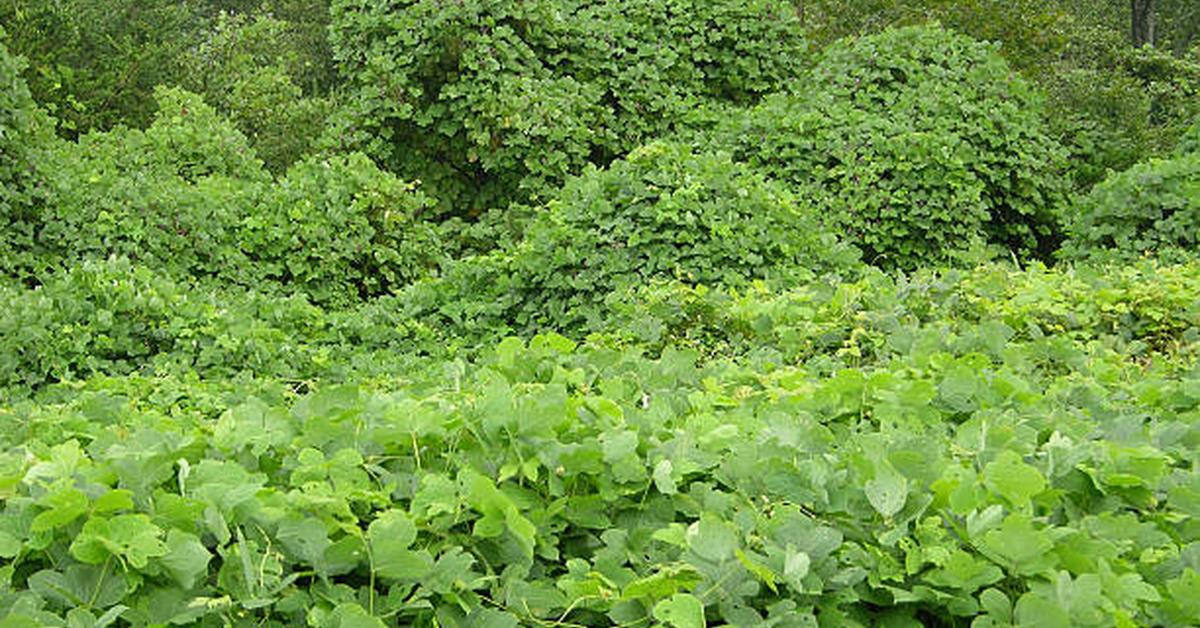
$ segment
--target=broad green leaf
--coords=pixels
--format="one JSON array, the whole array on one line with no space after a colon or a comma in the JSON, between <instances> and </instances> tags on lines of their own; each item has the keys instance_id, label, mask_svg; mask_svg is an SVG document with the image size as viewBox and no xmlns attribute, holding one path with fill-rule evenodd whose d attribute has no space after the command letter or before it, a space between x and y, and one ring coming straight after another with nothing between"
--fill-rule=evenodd
<instances>
[{"instance_id":1,"label":"broad green leaf","mask_svg":"<svg viewBox=\"0 0 1200 628\"><path fill-rule=\"evenodd\" d=\"M425 551L414 551L407 549L416 538L417 532L415 525L404 511L393 509L380 514L371 524L368 529L368 540L374 569L381 577L414 581L423 578L434 565L432 558Z\"/></svg>"},{"instance_id":2,"label":"broad green leaf","mask_svg":"<svg viewBox=\"0 0 1200 628\"><path fill-rule=\"evenodd\" d=\"M125 560L132 566L139 569L146 567L149 558L165 555L168 550L161 538L162 530L155 526L147 516L140 514L116 515L112 519L92 518L85 523L81 532L72 542L70 548L71 554L82 562L96 564L104 562L110 556Z\"/></svg>"},{"instance_id":3,"label":"broad green leaf","mask_svg":"<svg viewBox=\"0 0 1200 628\"><path fill-rule=\"evenodd\" d=\"M38 500L38 504L48 509L36 515L30 526L32 532L41 532L51 530L67 525L88 511L88 497L81 491L69 486L65 486L48 493Z\"/></svg>"},{"instance_id":4,"label":"broad green leaf","mask_svg":"<svg viewBox=\"0 0 1200 628\"><path fill-rule=\"evenodd\" d=\"M670 460L664 459L657 464L653 472L653 480L658 491L666 495L674 495L677 491L676 484L672 477L673 466Z\"/></svg>"},{"instance_id":5,"label":"broad green leaf","mask_svg":"<svg viewBox=\"0 0 1200 628\"><path fill-rule=\"evenodd\" d=\"M123 489L115 489L107 492L92 503L92 511L99 514L105 514L122 510L128 510L134 508L133 499L133 492Z\"/></svg>"},{"instance_id":6,"label":"broad green leaf","mask_svg":"<svg viewBox=\"0 0 1200 628\"><path fill-rule=\"evenodd\" d=\"M1046 489L1045 479L1037 469L1025 463L1017 453L1007 450L1000 453L997 458L986 466L983 473L984 480L989 489L1005 498L1017 508L1028 509L1032 497Z\"/></svg>"},{"instance_id":7,"label":"broad green leaf","mask_svg":"<svg viewBox=\"0 0 1200 628\"><path fill-rule=\"evenodd\" d=\"M886 472L879 475L865 484L864 491L872 507L881 515L887 518L894 516L903 508L906 501L908 488L907 479L895 472Z\"/></svg>"},{"instance_id":8,"label":"broad green leaf","mask_svg":"<svg viewBox=\"0 0 1200 628\"><path fill-rule=\"evenodd\" d=\"M735 530L727 523L711 513L704 513L699 520L691 524L687 530L687 542L690 549L702 558L710 561L719 562L733 558L734 551L739 546Z\"/></svg>"},{"instance_id":9,"label":"broad green leaf","mask_svg":"<svg viewBox=\"0 0 1200 628\"><path fill-rule=\"evenodd\" d=\"M191 589L199 578L207 572L209 561L213 557L197 536L173 528L167 531L166 543L167 553L163 556L159 560L175 580L185 589Z\"/></svg>"},{"instance_id":10,"label":"broad green leaf","mask_svg":"<svg viewBox=\"0 0 1200 628\"><path fill-rule=\"evenodd\" d=\"M654 617L665 624L677 628L704 628L706 624L703 604L695 596L685 593L679 593L657 603L653 609Z\"/></svg>"}]
</instances>

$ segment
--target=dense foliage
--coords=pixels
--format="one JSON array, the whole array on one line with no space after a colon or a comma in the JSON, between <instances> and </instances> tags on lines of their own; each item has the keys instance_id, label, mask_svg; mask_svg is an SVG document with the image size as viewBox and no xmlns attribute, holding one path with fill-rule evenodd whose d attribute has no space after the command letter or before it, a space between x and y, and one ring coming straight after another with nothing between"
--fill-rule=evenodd
<instances>
[{"instance_id":1,"label":"dense foliage","mask_svg":"<svg viewBox=\"0 0 1200 628\"><path fill-rule=\"evenodd\" d=\"M285 176L274 181L242 134L195 95L177 90L159 91L159 113L146 131L120 129L83 135L77 143L61 143L41 161L40 170L48 198L36 221L33 249L42 267L91 258L127 257L170 272L177 277L215 278L228 283L265 288L275 285L304 293L315 302L346 304L419 278L437 265L441 254L434 227L413 220L428 204L424 196L358 154L308 159L293 166Z\"/></svg>"},{"instance_id":2,"label":"dense foliage","mask_svg":"<svg viewBox=\"0 0 1200 628\"><path fill-rule=\"evenodd\" d=\"M13 252L31 246L34 228L35 202L38 196L36 165L39 152L49 147L54 124L32 98L28 86L20 74L25 65L23 58L10 54L4 44L5 32L0 26L0 220L5 227L0 232L0 250L8 252L0 258L0 272L8 276L18 271L20 257Z\"/></svg>"},{"instance_id":3,"label":"dense foliage","mask_svg":"<svg viewBox=\"0 0 1200 628\"><path fill-rule=\"evenodd\" d=\"M911 27L832 45L823 53L809 77L794 86L804 94L775 96L718 132L720 144L733 144L737 155L794 187L803 200L828 218L829 225L863 247L866 260L888 267L908 268L961 256L979 243L989 242L1026 254L1046 254L1056 242L1056 212L1065 199L1060 147L1046 134L1041 105L1031 88L1010 70L992 48L939 28Z\"/></svg>"},{"instance_id":4,"label":"dense foliage","mask_svg":"<svg viewBox=\"0 0 1200 628\"><path fill-rule=\"evenodd\" d=\"M1069 240L1064 248L1064 254L1070 257L1100 256L1127 259L1150 255L1177 260L1188 259L1194 255L1200 243L1200 154L1189 153L1174 158L1147 162L1115 175L1095 187L1080 203L1073 221L1068 226Z\"/></svg>"},{"instance_id":5,"label":"dense foliage","mask_svg":"<svg viewBox=\"0 0 1200 628\"><path fill-rule=\"evenodd\" d=\"M309 626L313 628L583 626L1100 628L1200 626L1200 109L1197 11L1185 0L607 0L170 0L0 2L0 556L0 627Z\"/></svg>"},{"instance_id":6,"label":"dense foliage","mask_svg":"<svg viewBox=\"0 0 1200 628\"><path fill-rule=\"evenodd\" d=\"M621 288L667 277L711 286L742 287L757 279L793 282L827 272L848 270L856 260L855 252L821 229L816 215L781 187L724 155L697 153L677 143L654 143L641 148L603 170L592 170L569 181L529 228L525 242L513 255L512 268L519 286L528 292L523 318L543 324L570 325L575 316L595 317L594 306Z\"/></svg>"},{"instance_id":7,"label":"dense foliage","mask_svg":"<svg viewBox=\"0 0 1200 628\"><path fill-rule=\"evenodd\" d=\"M788 5L774 0L667 1L637 0L615 3L583 3L542 0L521 3L472 0L463 3L411 0L386 5L362 0L340 0L333 3L332 42L341 67L358 91L334 126L330 140L340 146L362 146L408 178L419 178L450 214L473 215L514 202L547 197L565 178L589 163L601 164L670 129L680 116L703 99L743 101L778 88L803 63L804 37Z\"/></svg>"},{"instance_id":8,"label":"dense foliage","mask_svg":"<svg viewBox=\"0 0 1200 628\"><path fill-rule=\"evenodd\" d=\"M111 614L138 625L160 622L361 625L484 622L508 626L563 618L584 626L649 620L672 626L817 621L826 626L975 618L975 624L1112 625L1110 617L1138 624L1185 625L1196 621L1194 432L1197 268L1143 267L1113 277L987 268L969 274L927 275L898 283L882 275L719 305L710 323L717 339L752 330L747 363L667 347L653 360L631 347L575 344L557 335L501 342L472 365L431 363L380 389L327 384L310 393L250 380L230 390L186 379L94 378L4 411L21 429L5 431L3 540L9 621L55 624L62 612L78 622ZM690 322L671 331L682 339L698 327Z\"/></svg>"}]
</instances>

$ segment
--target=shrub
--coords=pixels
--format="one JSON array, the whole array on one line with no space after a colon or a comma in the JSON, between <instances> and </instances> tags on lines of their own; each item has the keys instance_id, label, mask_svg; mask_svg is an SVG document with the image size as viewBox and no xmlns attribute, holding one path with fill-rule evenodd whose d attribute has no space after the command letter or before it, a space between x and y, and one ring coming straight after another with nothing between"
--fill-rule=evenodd
<instances>
[{"instance_id":1,"label":"shrub","mask_svg":"<svg viewBox=\"0 0 1200 628\"><path fill-rule=\"evenodd\" d=\"M1192 153L1165 160L1154 159L1112 176L1097 186L1080 201L1067 228L1069 238L1061 254L1068 259L1113 259L1125 261L1148 255L1169 261L1193 258L1200 243L1200 154Z\"/></svg>"},{"instance_id":2,"label":"shrub","mask_svg":"<svg viewBox=\"0 0 1200 628\"><path fill-rule=\"evenodd\" d=\"M330 106L326 98L306 94L299 83L313 60L289 40L296 34L288 22L269 16L230 15L222 13L216 19L209 37L190 50L184 58L183 85L203 96L205 100L226 115L249 139L256 152L272 172L281 172L305 154L321 131Z\"/></svg>"},{"instance_id":3,"label":"shrub","mask_svg":"<svg viewBox=\"0 0 1200 628\"><path fill-rule=\"evenodd\" d=\"M442 248L434 226L420 220L420 213L430 205L427 198L408 184L383 171L362 154L307 159L293 166L287 175L265 193L260 204L243 215L239 228L239 242L263 278L302 292L319 304L344 306L365 298L384 294L427 274L441 263Z\"/></svg>"},{"instance_id":4,"label":"shrub","mask_svg":"<svg viewBox=\"0 0 1200 628\"><path fill-rule=\"evenodd\" d=\"M1195 122L1182 136L1176 146L1174 154L1180 156L1197 153L1200 153L1200 117L1198 117Z\"/></svg>"},{"instance_id":5,"label":"shrub","mask_svg":"<svg viewBox=\"0 0 1200 628\"><path fill-rule=\"evenodd\" d=\"M1063 199L1065 183L1060 174L1062 148L1045 134L1039 99L991 47L935 26L897 29L832 45L820 57L810 79L794 86L810 94L773 97L717 133L718 144L732 146L736 156L789 184L836 228L862 244L866 258L884 266L905 268L959 256L982 240L1023 253L1046 254L1058 239L1054 214Z\"/></svg>"},{"instance_id":6,"label":"shrub","mask_svg":"<svg viewBox=\"0 0 1200 628\"><path fill-rule=\"evenodd\" d=\"M47 276L43 284L33 289L0 285L0 338L9 349L0 354L0 388L36 389L51 383L82 379L94 375L119 375L142 371L185 374L198 370L211 378L249 372L256 375L304 379L322 370L321 357L336 346L335 339L326 333L326 314L302 297L283 297L243 291L224 291L188 282L179 282L153 269L117 257L104 260L85 260L66 270ZM347 329L364 324L352 317L342 317Z\"/></svg>"},{"instance_id":7,"label":"shrub","mask_svg":"<svg viewBox=\"0 0 1200 628\"><path fill-rule=\"evenodd\" d=\"M331 39L341 70L357 87L356 97L338 114L326 142L342 146L361 146L406 178L418 179L439 199L443 213L472 217L490 209L548 198L560 183L590 162L601 165L672 126L674 119L702 99L746 100L776 88L800 64L803 42L796 17L785 3L768 0L673 1L632 0L610 3L577 3L561 0L525 2L408 0L385 6L365 0L334 1Z\"/></svg>"},{"instance_id":8,"label":"shrub","mask_svg":"<svg viewBox=\"0 0 1200 628\"><path fill-rule=\"evenodd\" d=\"M50 278L44 285L36 289L0 287L0 335L8 349L0 353L0 387L41 385L46 382L85 376L94 372L123 373L170 345L169 321L186 295L170 279L144 268L135 269L126 261L109 262L88 262Z\"/></svg>"},{"instance_id":9,"label":"shrub","mask_svg":"<svg viewBox=\"0 0 1200 628\"><path fill-rule=\"evenodd\" d=\"M0 21L11 33L10 49L28 58L32 69L26 74L35 97L61 121L61 130L71 136L124 124L141 128L151 120L156 107L152 95L156 85L171 84L181 75L180 54L196 42L202 31L203 18L198 11L205 3L170 0L67 0L52 2L18 2L0 4Z\"/></svg>"},{"instance_id":10,"label":"shrub","mask_svg":"<svg viewBox=\"0 0 1200 628\"><path fill-rule=\"evenodd\" d=\"M85 135L78 144L65 143L48 158L42 169L49 183L50 197L38 228L37 250L42 261L67 263L86 258L126 257L181 278L215 278L225 283L264 289L277 286L288 292L302 292L322 305L345 305L362 298L384 293L421 275L437 265L441 250L434 228L417 220L428 201L410 185L383 171L362 154L309 159L295 165L286 176L274 182L242 134L195 95L177 90L160 91L161 112L147 131L123 130Z\"/></svg>"},{"instance_id":11,"label":"shrub","mask_svg":"<svg viewBox=\"0 0 1200 628\"><path fill-rule=\"evenodd\" d=\"M91 257L122 256L180 275L205 276L240 274L244 282L254 277L234 229L270 180L244 136L197 96L177 90L158 91L160 109L153 124L144 131L125 129L85 134L77 143L61 143L39 168L47 183L49 197L40 216L36 246L39 257L45 264Z\"/></svg>"},{"instance_id":12,"label":"shrub","mask_svg":"<svg viewBox=\"0 0 1200 628\"><path fill-rule=\"evenodd\" d=\"M25 82L20 75L26 64L21 57L10 54L4 43L5 33L0 27L0 224L0 275L12 275L31 263L22 254L30 249L35 228L35 205L37 201L39 184L35 164L39 153L49 147L53 140L53 121L35 103Z\"/></svg>"},{"instance_id":13,"label":"shrub","mask_svg":"<svg viewBox=\"0 0 1200 628\"><path fill-rule=\"evenodd\" d=\"M769 181L726 155L697 153L679 144L660 142L642 147L603 170L595 168L571 180L528 230L526 239L513 255L513 273L524 292L525 302L515 321L520 325L556 325L565 328L576 322L596 321L605 299L615 291L656 278L676 278L689 283L742 288L759 279L789 281L831 271L845 271L853 265L857 253L820 229L816 216L800 207L786 188Z\"/></svg>"},{"instance_id":14,"label":"shrub","mask_svg":"<svg viewBox=\"0 0 1200 628\"><path fill-rule=\"evenodd\" d=\"M1082 27L1069 30L1068 44L1059 58L1040 73L1038 81L1048 93L1053 114L1050 119L1054 135L1060 138L1071 154L1069 161L1076 188L1085 192L1108 175L1109 171L1122 172L1140 161L1168 154L1200 111L1200 65L1193 59L1178 57L1153 47L1134 48L1129 45L1125 34L1104 28Z\"/></svg>"}]
</instances>

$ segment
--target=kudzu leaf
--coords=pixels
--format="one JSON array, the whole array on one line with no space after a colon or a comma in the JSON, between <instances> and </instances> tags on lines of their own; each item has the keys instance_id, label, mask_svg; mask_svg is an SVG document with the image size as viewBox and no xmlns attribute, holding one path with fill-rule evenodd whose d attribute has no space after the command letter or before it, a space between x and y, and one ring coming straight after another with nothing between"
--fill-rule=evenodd
<instances>
[{"instance_id":1,"label":"kudzu leaf","mask_svg":"<svg viewBox=\"0 0 1200 628\"><path fill-rule=\"evenodd\" d=\"M666 566L653 574L633 581L623 587L621 595L622 599L633 599L648 598L652 600L659 600L669 597L682 590L690 588L701 582L702 577L695 569L688 565Z\"/></svg>"},{"instance_id":2,"label":"kudzu leaf","mask_svg":"<svg viewBox=\"0 0 1200 628\"><path fill-rule=\"evenodd\" d=\"M707 560L718 562L731 558L738 544L735 532L732 527L717 516L710 513L704 513L698 521L691 524L687 530L687 537L688 547L699 556Z\"/></svg>"},{"instance_id":3,"label":"kudzu leaf","mask_svg":"<svg viewBox=\"0 0 1200 628\"><path fill-rule=\"evenodd\" d=\"M146 567L149 558L161 556L167 553L167 547L161 539L162 530L155 526L146 515L139 514L117 515L111 519L97 518L89 519L70 547L71 554L84 563L102 563L111 555L128 561L130 565L140 569Z\"/></svg>"},{"instance_id":4,"label":"kudzu leaf","mask_svg":"<svg viewBox=\"0 0 1200 628\"><path fill-rule=\"evenodd\" d=\"M207 571L208 565L212 555L197 536L173 528L168 531L166 541L167 553L159 559L164 566L174 579L185 589L191 589L199 577Z\"/></svg>"},{"instance_id":5,"label":"kudzu leaf","mask_svg":"<svg viewBox=\"0 0 1200 628\"><path fill-rule=\"evenodd\" d=\"M19 554L22 546L21 540L8 532L0 530L0 558L11 559Z\"/></svg>"},{"instance_id":6,"label":"kudzu leaf","mask_svg":"<svg viewBox=\"0 0 1200 628\"><path fill-rule=\"evenodd\" d=\"M92 505L93 512L101 514L110 513L115 511L132 509L134 506L132 498L133 494L131 491L123 489L116 489L109 491L94 501Z\"/></svg>"},{"instance_id":7,"label":"kudzu leaf","mask_svg":"<svg viewBox=\"0 0 1200 628\"><path fill-rule=\"evenodd\" d=\"M653 480L658 491L666 495L673 495L677 492L677 488L672 476L673 466L670 460L665 459L656 464L653 474Z\"/></svg>"},{"instance_id":8,"label":"kudzu leaf","mask_svg":"<svg viewBox=\"0 0 1200 628\"><path fill-rule=\"evenodd\" d=\"M1028 509L1032 497L1046 489L1046 480L1037 469L1025 463L1016 452L1005 450L984 468L983 477L988 488L1006 499L1016 507L1022 509Z\"/></svg>"},{"instance_id":9,"label":"kudzu leaf","mask_svg":"<svg viewBox=\"0 0 1200 628\"><path fill-rule=\"evenodd\" d=\"M38 500L38 504L48 509L36 515L30 526L32 532L42 532L55 529L68 524L88 511L88 498L82 491L69 486L65 486L48 493Z\"/></svg>"},{"instance_id":10,"label":"kudzu leaf","mask_svg":"<svg viewBox=\"0 0 1200 628\"><path fill-rule=\"evenodd\" d=\"M416 540L417 531L415 525L404 511L392 509L383 513L372 522L368 529L368 539L374 569L380 576L402 580L417 580L425 576L433 565L432 558L425 552L412 551L407 548Z\"/></svg>"},{"instance_id":11,"label":"kudzu leaf","mask_svg":"<svg viewBox=\"0 0 1200 628\"><path fill-rule=\"evenodd\" d=\"M327 625L331 628L386 628L386 624L378 618L370 615L361 605L351 602L347 602L338 605L334 610Z\"/></svg>"},{"instance_id":12,"label":"kudzu leaf","mask_svg":"<svg viewBox=\"0 0 1200 628\"><path fill-rule=\"evenodd\" d=\"M869 502L876 511L883 516L889 518L898 513L903 507L907 498L907 479L900 475L893 472L881 474L866 483L864 490Z\"/></svg>"},{"instance_id":13,"label":"kudzu leaf","mask_svg":"<svg viewBox=\"0 0 1200 628\"><path fill-rule=\"evenodd\" d=\"M706 624L703 605L698 598L690 594L684 593L677 593L670 598L658 602L653 609L653 614L655 618L670 626L678 628L704 628Z\"/></svg>"}]
</instances>

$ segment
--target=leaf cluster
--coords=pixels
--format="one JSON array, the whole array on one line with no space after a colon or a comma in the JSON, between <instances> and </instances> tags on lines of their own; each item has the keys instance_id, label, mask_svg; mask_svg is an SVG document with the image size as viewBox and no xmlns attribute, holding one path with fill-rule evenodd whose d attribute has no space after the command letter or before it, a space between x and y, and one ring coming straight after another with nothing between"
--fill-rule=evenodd
<instances>
[{"instance_id":1,"label":"leaf cluster","mask_svg":"<svg viewBox=\"0 0 1200 628\"><path fill-rule=\"evenodd\" d=\"M1061 147L1046 133L1040 101L1031 87L1010 69L993 47L935 26L903 28L839 42L823 51L807 80L793 87L797 94L773 96L747 113L719 127L712 142L733 148L735 156L786 183L836 231L863 249L865 260L880 266L905 269L967 257L983 243L1030 256L1043 256L1054 249L1058 236L1056 212L1066 200Z\"/></svg>"},{"instance_id":2,"label":"leaf cluster","mask_svg":"<svg viewBox=\"0 0 1200 628\"><path fill-rule=\"evenodd\" d=\"M332 4L331 42L342 72L356 90L339 114L326 141L335 146L361 147L407 179L420 179L447 215L472 216L516 202L544 200L558 185L590 163L600 165L671 129L685 112L705 100L748 101L780 87L804 61L804 37L791 6L774 0L633 0L611 3L592 3L569 0L443 2L408 0L384 6L361 0L338 0Z\"/></svg>"}]
</instances>

